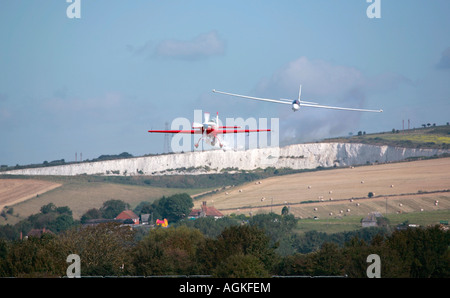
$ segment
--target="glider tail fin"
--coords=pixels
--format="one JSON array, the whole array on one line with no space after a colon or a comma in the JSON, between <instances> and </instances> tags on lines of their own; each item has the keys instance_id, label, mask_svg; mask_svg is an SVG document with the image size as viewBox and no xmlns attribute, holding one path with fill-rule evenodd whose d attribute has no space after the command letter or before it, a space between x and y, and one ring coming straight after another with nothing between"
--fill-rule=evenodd
<instances>
[{"instance_id":1,"label":"glider tail fin","mask_svg":"<svg viewBox=\"0 0 450 298\"><path fill-rule=\"evenodd\" d=\"M300 102L301 98L301 93L302 85L300 85L298 99Z\"/></svg>"}]
</instances>

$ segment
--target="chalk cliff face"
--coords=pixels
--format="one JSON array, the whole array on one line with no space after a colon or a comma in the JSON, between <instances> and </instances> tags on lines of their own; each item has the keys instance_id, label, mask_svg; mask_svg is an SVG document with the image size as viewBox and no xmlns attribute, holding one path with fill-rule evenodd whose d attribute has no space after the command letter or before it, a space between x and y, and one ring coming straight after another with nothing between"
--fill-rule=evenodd
<instances>
[{"instance_id":1,"label":"chalk cliff face","mask_svg":"<svg viewBox=\"0 0 450 298\"><path fill-rule=\"evenodd\" d=\"M193 152L162 155L96 162L86 162L50 167L25 169L8 171L0 174L33 175L59 175L66 176L87 174L88 175L157 175L192 174L218 173L236 170L251 170L268 167L300 169L313 169L319 167L345 166L360 165L377 162L381 163L399 161L412 157L425 157L449 153L450 150L428 149L416 149L344 143L312 143L292 145L280 148L273 148L253 149L245 151L229 151L217 150L201 152Z\"/></svg>"}]
</instances>

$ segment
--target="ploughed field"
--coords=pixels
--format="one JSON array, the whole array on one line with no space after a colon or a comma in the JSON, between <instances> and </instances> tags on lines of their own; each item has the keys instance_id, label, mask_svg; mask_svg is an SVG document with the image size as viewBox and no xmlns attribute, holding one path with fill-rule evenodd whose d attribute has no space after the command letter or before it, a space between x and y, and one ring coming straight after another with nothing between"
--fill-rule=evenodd
<instances>
[{"instance_id":1,"label":"ploughed field","mask_svg":"<svg viewBox=\"0 0 450 298\"><path fill-rule=\"evenodd\" d=\"M62 185L55 182L43 180L27 179L0 179L0 212L6 206L10 206L30 199L34 197L38 197L39 195L59 187Z\"/></svg>"}]
</instances>

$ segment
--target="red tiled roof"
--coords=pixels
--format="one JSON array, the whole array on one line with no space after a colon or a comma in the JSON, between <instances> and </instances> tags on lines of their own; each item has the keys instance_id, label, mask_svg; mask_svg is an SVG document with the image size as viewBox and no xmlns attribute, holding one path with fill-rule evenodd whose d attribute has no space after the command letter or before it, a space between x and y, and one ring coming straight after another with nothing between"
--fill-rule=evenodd
<instances>
[{"instance_id":1,"label":"red tiled roof","mask_svg":"<svg viewBox=\"0 0 450 298\"><path fill-rule=\"evenodd\" d=\"M217 216L221 217L224 215L221 212L214 207L206 207L206 216Z\"/></svg>"},{"instance_id":2,"label":"red tiled roof","mask_svg":"<svg viewBox=\"0 0 450 298\"><path fill-rule=\"evenodd\" d=\"M218 217L223 217L223 214L218 210L214 207L210 207L206 206L206 202L203 202L201 209L192 209L191 214L190 212L189 216L197 217L201 216L202 212L204 215L205 216Z\"/></svg>"},{"instance_id":3,"label":"red tiled roof","mask_svg":"<svg viewBox=\"0 0 450 298\"><path fill-rule=\"evenodd\" d=\"M124 210L126 211L122 211L115 219L137 219L139 218L133 211L129 210Z\"/></svg>"}]
</instances>

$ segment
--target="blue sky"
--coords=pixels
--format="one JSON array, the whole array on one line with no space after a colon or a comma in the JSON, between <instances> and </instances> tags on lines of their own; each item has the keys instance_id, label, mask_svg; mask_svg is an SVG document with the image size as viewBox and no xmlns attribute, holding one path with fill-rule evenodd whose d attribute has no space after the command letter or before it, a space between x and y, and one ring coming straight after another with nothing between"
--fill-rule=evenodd
<instances>
[{"instance_id":1,"label":"blue sky","mask_svg":"<svg viewBox=\"0 0 450 298\"><path fill-rule=\"evenodd\" d=\"M256 1L244 0L217 1L81 0L81 19L69 19L65 12L70 3L63 1L1 0L0 5L0 164L8 165L38 163L60 159L71 161L82 151L83 159L91 159L103 154L116 154L128 152L136 156L163 151L164 135L149 135L148 129L161 129L178 116L193 120L195 108L219 114L223 118L280 118L280 144L304 142L361 131L376 132L402 128L402 120L410 121L412 127L420 127L422 123L444 124L450 120L450 2L446 0L381 0L381 19L369 19L365 11L370 4L363 0ZM295 98L302 83L302 99L326 104L384 110L383 114L374 114L308 109L293 113L288 106L242 100L212 93L212 89L263 97Z\"/></svg>"}]
</instances>

